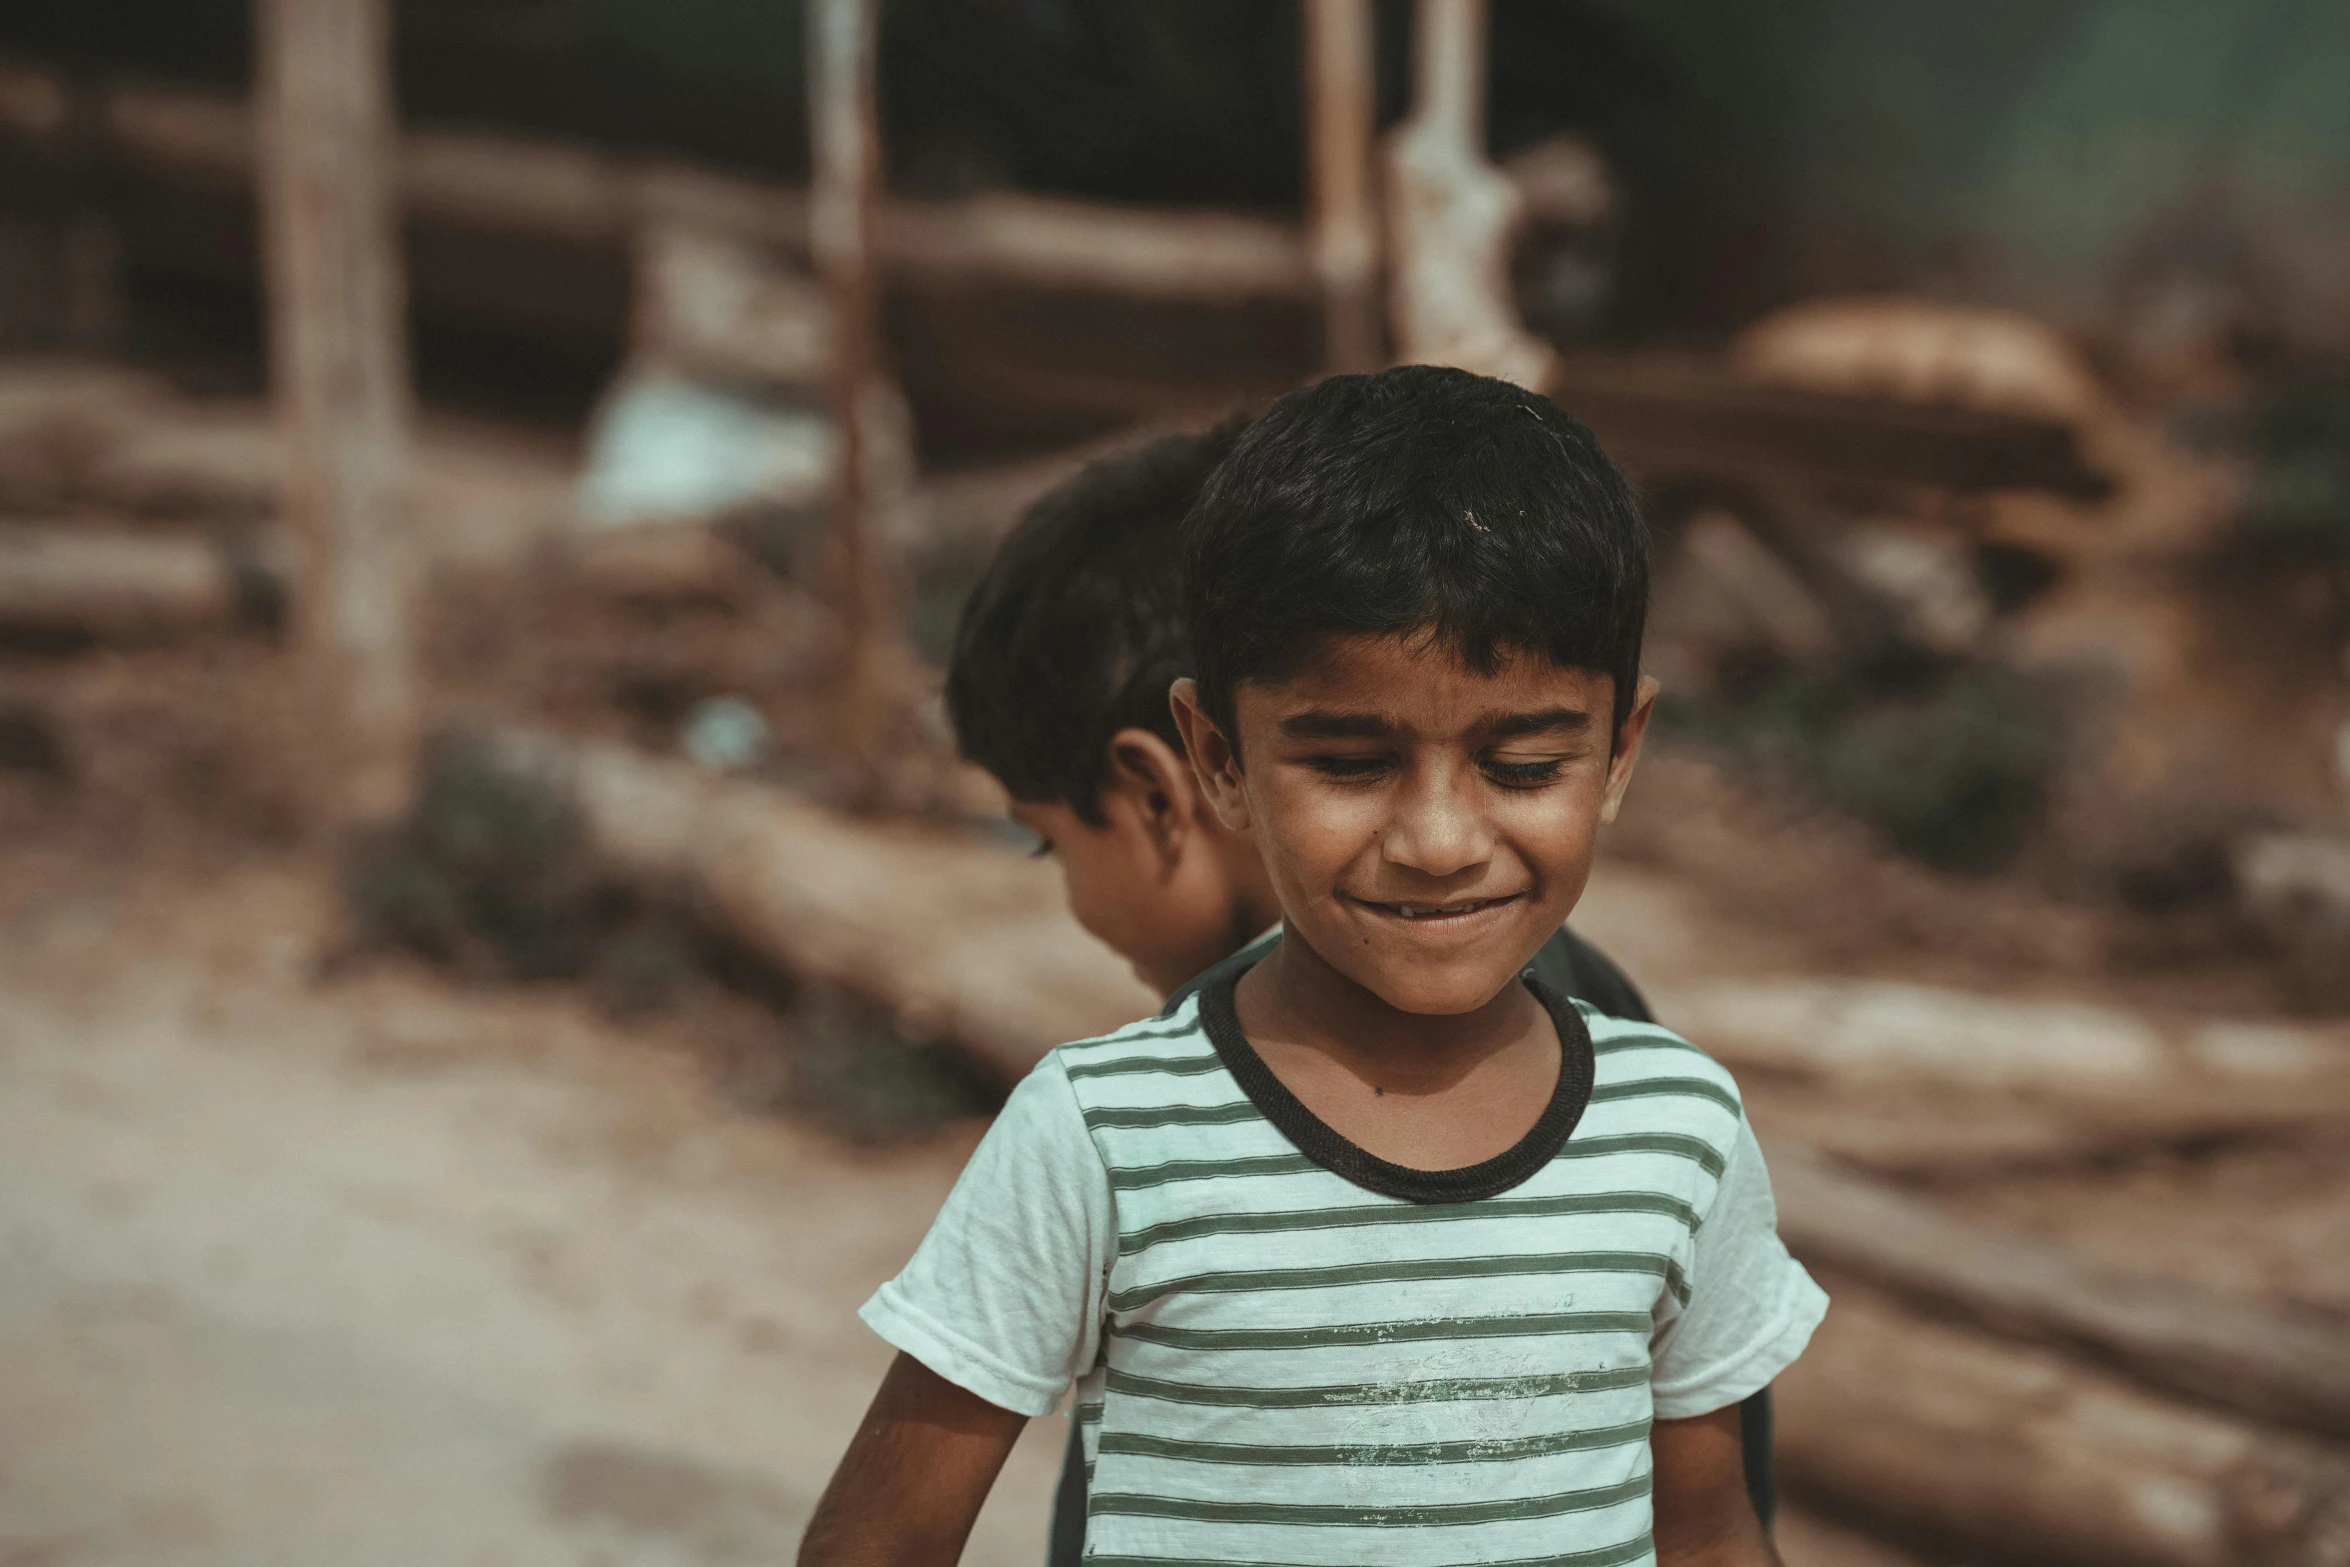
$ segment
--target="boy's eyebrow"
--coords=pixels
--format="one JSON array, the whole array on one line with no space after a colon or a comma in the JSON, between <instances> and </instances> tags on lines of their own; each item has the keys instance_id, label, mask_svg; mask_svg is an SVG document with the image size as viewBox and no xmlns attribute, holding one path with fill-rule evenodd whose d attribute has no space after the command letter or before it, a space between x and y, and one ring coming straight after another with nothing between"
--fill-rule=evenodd
<instances>
[{"instance_id":1,"label":"boy's eyebrow","mask_svg":"<svg viewBox=\"0 0 2350 1567\"><path fill-rule=\"evenodd\" d=\"M1395 725L1375 714L1345 713L1319 709L1311 709L1282 720L1278 727L1286 737L1304 739L1381 738L1394 732Z\"/></svg>"},{"instance_id":2,"label":"boy's eyebrow","mask_svg":"<svg viewBox=\"0 0 2350 1567\"><path fill-rule=\"evenodd\" d=\"M1591 728L1592 720L1589 712L1567 708L1554 708L1540 711L1508 714L1492 720L1486 727L1486 733L1492 738L1511 738L1550 733L1581 733Z\"/></svg>"},{"instance_id":3,"label":"boy's eyebrow","mask_svg":"<svg viewBox=\"0 0 2350 1567\"><path fill-rule=\"evenodd\" d=\"M1392 721L1374 714L1311 709L1282 720L1278 727L1285 737L1303 739L1385 738L1398 729ZM1593 725L1590 714L1579 709L1555 708L1536 711L1504 714L1487 720L1480 728L1489 738L1506 739L1541 734L1586 732Z\"/></svg>"}]
</instances>

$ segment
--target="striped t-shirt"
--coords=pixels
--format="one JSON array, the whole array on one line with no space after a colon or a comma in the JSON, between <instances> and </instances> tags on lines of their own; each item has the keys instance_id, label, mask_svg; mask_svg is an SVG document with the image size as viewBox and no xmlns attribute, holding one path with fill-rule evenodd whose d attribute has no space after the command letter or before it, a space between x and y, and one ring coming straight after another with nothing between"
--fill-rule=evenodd
<instances>
[{"instance_id":1,"label":"striped t-shirt","mask_svg":"<svg viewBox=\"0 0 2350 1567\"><path fill-rule=\"evenodd\" d=\"M1005 1408L1042 1415L1074 1388L1090 1471L1086 1553L1098 1564L1241 1563L1336 1567L1518 1563L1613 1567L1650 1561L1648 1425L1738 1403L1796 1358L1826 1299L1778 1242L1767 1178L1728 1073L1667 1030L1607 1017L1538 988L1563 1042L1560 1085L1534 1132L1502 1156L1462 1171L1414 1172L1382 1161L1340 1138L1284 1090L1240 1034L1229 973L1158 1018L1054 1051L1021 1086L972 1159L915 1258L862 1311L879 1334L948 1379Z\"/></svg>"}]
</instances>

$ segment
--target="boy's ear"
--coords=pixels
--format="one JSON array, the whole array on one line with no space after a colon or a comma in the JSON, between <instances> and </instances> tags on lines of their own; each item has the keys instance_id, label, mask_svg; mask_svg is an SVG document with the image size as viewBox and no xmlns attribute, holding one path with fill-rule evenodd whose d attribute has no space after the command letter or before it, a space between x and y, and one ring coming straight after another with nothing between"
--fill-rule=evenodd
<instances>
[{"instance_id":1,"label":"boy's ear","mask_svg":"<svg viewBox=\"0 0 2350 1567\"><path fill-rule=\"evenodd\" d=\"M1189 762L1157 734L1136 726L1117 731L1108 742L1108 766L1104 790L1123 797L1164 863L1171 864L1180 857L1189 833L1195 829L1198 800L1196 785Z\"/></svg>"},{"instance_id":2,"label":"boy's ear","mask_svg":"<svg viewBox=\"0 0 2350 1567\"><path fill-rule=\"evenodd\" d=\"M1643 676L1637 685L1634 704L1616 735L1600 817L1603 823L1614 823L1631 779L1660 687L1657 679Z\"/></svg>"},{"instance_id":3,"label":"boy's ear","mask_svg":"<svg viewBox=\"0 0 2350 1567\"><path fill-rule=\"evenodd\" d=\"M1249 814L1237 751L1222 731L1207 715L1200 702L1196 681L1185 676L1173 682L1169 695L1172 712L1184 739L1194 778L1220 822L1229 832L1245 832L1249 826Z\"/></svg>"}]
</instances>

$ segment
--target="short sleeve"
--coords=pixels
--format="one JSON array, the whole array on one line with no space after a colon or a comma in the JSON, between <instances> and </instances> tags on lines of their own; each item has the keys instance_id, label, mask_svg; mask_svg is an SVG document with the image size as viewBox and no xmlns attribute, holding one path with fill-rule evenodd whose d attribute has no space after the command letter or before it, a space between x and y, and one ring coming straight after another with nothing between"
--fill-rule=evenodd
<instances>
[{"instance_id":1,"label":"short sleeve","mask_svg":"<svg viewBox=\"0 0 2350 1567\"><path fill-rule=\"evenodd\" d=\"M1097 1352L1107 1270L1115 1249L1115 1220L1108 1180L1058 1056L1050 1056L1018 1086L965 1168L911 1262L861 1307L860 1315L880 1336L946 1379L1001 1407L1033 1416L1051 1412L1072 1380L1090 1368Z\"/></svg>"},{"instance_id":2,"label":"short sleeve","mask_svg":"<svg viewBox=\"0 0 2350 1567\"><path fill-rule=\"evenodd\" d=\"M1763 1158L1749 1127L1742 1120L1712 1204L1695 1238L1687 1305L1661 1320L1652 1342L1652 1394L1658 1419L1691 1418L1737 1403L1763 1388L1799 1356L1825 1312L1828 1297L1788 1253L1777 1235L1775 1207Z\"/></svg>"}]
</instances>

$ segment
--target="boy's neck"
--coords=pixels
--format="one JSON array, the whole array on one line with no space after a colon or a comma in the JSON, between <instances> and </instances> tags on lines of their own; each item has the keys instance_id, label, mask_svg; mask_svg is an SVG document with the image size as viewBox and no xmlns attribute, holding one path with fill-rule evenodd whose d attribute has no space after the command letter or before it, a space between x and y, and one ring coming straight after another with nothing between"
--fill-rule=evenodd
<instances>
[{"instance_id":1,"label":"boy's neck","mask_svg":"<svg viewBox=\"0 0 2350 1567\"><path fill-rule=\"evenodd\" d=\"M1284 919L1275 888L1251 837L1225 829L1203 810L1202 824L1224 868L1231 899L1231 952L1238 952Z\"/></svg>"},{"instance_id":2,"label":"boy's neck","mask_svg":"<svg viewBox=\"0 0 2350 1567\"><path fill-rule=\"evenodd\" d=\"M1252 1044L1276 1043L1314 1051L1388 1092L1438 1093L1497 1053L1528 1042L1529 1033L1553 1033L1540 1004L1522 984L1511 982L1481 1008L1462 1014L1432 1015L1402 1011L1333 967L1293 932L1243 976L1237 1001Z\"/></svg>"}]
</instances>

